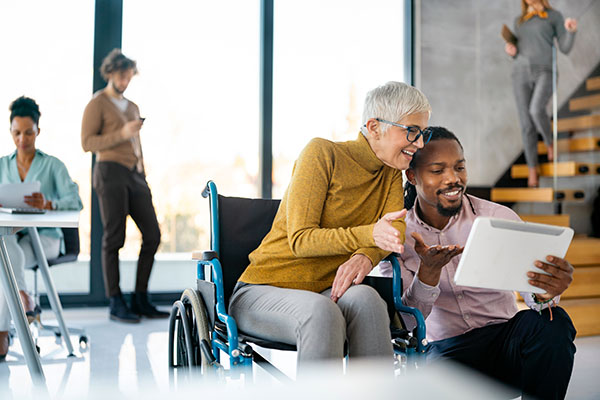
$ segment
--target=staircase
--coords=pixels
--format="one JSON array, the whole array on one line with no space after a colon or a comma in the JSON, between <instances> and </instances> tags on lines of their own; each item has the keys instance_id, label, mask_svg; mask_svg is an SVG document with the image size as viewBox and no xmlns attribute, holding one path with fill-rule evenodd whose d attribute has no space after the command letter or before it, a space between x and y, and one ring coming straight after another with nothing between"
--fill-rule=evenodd
<instances>
[{"instance_id":1,"label":"staircase","mask_svg":"<svg viewBox=\"0 0 600 400\"><path fill-rule=\"evenodd\" d=\"M541 141L538 145L541 172L539 188L527 188L524 181L527 177L527 165L516 163L510 168L510 182L505 180L501 186L509 186L492 188L490 194L491 201L508 204L526 221L572 227L576 234L565 258L572 264L575 269L571 286L561 297L560 305L570 314L579 336L600 335L600 238L589 237L591 230L590 218L593 200L597 194L600 183L600 76L593 76L586 81L576 97L570 99L567 110L560 110L558 122L559 139L557 143L558 157L556 164L547 162L547 148ZM558 176L558 190L552 189L554 168ZM526 308L521 298L520 308Z\"/></svg>"},{"instance_id":2,"label":"staircase","mask_svg":"<svg viewBox=\"0 0 600 400\"><path fill-rule=\"evenodd\" d=\"M576 237L572 243L567 253L566 258L575 268L572 284L561 297L560 306L564 308L569 314L578 332L578 336L600 335L600 239L581 237Z\"/></svg>"}]
</instances>

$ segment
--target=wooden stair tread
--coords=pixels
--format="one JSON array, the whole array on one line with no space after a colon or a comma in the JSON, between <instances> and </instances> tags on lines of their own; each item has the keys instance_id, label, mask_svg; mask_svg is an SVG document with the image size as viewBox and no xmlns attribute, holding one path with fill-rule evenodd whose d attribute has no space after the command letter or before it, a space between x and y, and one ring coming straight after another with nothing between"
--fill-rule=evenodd
<instances>
[{"instance_id":1,"label":"wooden stair tread","mask_svg":"<svg viewBox=\"0 0 600 400\"><path fill-rule=\"evenodd\" d=\"M492 202L516 202L520 201L535 202L553 202L553 188L492 188L490 196Z\"/></svg>"},{"instance_id":2,"label":"wooden stair tread","mask_svg":"<svg viewBox=\"0 0 600 400\"><path fill-rule=\"evenodd\" d=\"M569 110L574 111L590 109L600 107L600 94L590 95L576 98L569 100Z\"/></svg>"},{"instance_id":3,"label":"wooden stair tread","mask_svg":"<svg viewBox=\"0 0 600 400\"><path fill-rule=\"evenodd\" d=\"M586 80L586 89L590 91L595 90L600 90L600 76L596 77L593 77Z\"/></svg>"},{"instance_id":4,"label":"wooden stair tread","mask_svg":"<svg viewBox=\"0 0 600 400\"><path fill-rule=\"evenodd\" d=\"M560 132L580 130L591 129L591 128L600 127L600 114L596 115L587 115L575 117L566 118L562 118L558 119L558 131Z\"/></svg>"},{"instance_id":5,"label":"wooden stair tread","mask_svg":"<svg viewBox=\"0 0 600 400\"><path fill-rule=\"evenodd\" d=\"M591 163L584 163L572 161L565 162L559 162L556 164L557 172L557 176L564 176L587 175L596 171L595 164ZM511 167L511 176L513 179L526 178L528 177L528 166L525 164L516 164ZM553 176L554 168L554 163L543 163L539 165L540 169L540 176Z\"/></svg>"},{"instance_id":6,"label":"wooden stair tread","mask_svg":"<svg viewBox=\"0 0 600 400\"><path fill-rule=\"evenodd\" d=\"M600 297L600 264L592 266L576 266L573 275L573 281L567 290L562 294L561 299L581 298Z\"/></svg>"},{"instance_id":7,"label":"wooden stair tread","mask_svg":"<svg viewBox=\"0 0 600 400\"><path fill-rule=\"evenodd\" d=\"M547 187L537 188L527 188L520 187L516 188L492 188L490 194L490 200L496 202L502 203L523 202L552 202L554 199L554 194L552 188ZM574 189L561 189L556 192L557 201L583 201L585 198L585 194L582 190Z\"/></svg>"},{"instance_id":8,"label":"wooden stair tread","mask_svg":"<svg viewBox=\"0 0 600 400\"><path fill-rule=\"evenodd\" d=\"M536 223L546 224L566 227L570 227L570 218L568 214L519 214L520 218L524 221Z\"/></svg>"},{"instance_id":9,"label":"wooden stair tread","mask_svg":"<svg viewBox=\"0 0 600 400\"><path fill-rule=\"evenodd\" d=\"M594 265L600 265L600 238L586 237L578 238L580 237L575 237L572 241L565 257L573 266Z\"/></svg>"},{"instance_id":10,"label":"wooden stair tread","mask_svg":"<svg viewBox=\"0 0 600 400\"><path fill-rule=\"evenodd\" d=\"M596 151L600 151L600 137L594 137L590 136L588 137L565 139L558 139L558 152L561 153L573 152ZM540 141L538 144L538 154L543 155L547 154L547 148L544 142Z\"/></svg>"},{"instance_id":11,"label":"wooden stair tread","mask_svg":"<svg viewBox=\"0 0 600 400\"><path fill-rule=\"evenodd\" d=\"M561 307L565 309L571 318L577 331L577 337L599 335L600 333L600 298L594 298L590 299L569 299L561 300L559 304Z\"/></svg>"}]
</instances>

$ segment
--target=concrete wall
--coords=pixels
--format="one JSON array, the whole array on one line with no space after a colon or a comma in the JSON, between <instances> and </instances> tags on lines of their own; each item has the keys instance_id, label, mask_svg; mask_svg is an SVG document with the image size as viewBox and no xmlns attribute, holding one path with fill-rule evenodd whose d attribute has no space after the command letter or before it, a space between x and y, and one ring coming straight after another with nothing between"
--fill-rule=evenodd
<instances>
[{"instance_id":1,"label":"concrete wall","mask_svg":"<svg viewBox=\"0 0 600 400\"><path fill-rule=\"evenodd\" d=\"M504 43L499 33L503 23L512 28L514 19L520 12L520 0L415 0L416 41L415 68L416 84L428 96L433 108L431 124L445 126L457 134L463 143L468 161L469 181L471 185L491 186L522 151L522 144L516 107L514 101L510 77L512 60L504 53ZM568 56L559 53L559 107L600 61L600 0L553 0L550 4L566 17L578 18L579 29L574 47Z\"/></svg>"}]
</instances>

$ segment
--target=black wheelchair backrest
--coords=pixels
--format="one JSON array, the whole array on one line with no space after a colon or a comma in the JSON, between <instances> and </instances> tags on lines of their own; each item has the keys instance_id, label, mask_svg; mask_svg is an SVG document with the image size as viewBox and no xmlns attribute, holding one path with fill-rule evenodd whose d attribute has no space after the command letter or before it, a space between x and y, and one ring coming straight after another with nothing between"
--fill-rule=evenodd
<instances>
[{"instance_id":1,"label":"black wheelchair backrest","mask_svg":"<svg viewBox=\"0 0 600 400\"><path fill-rule=\"evenodd\" d=\"M219 195L218 199L219 221L219 259L223 269L224 291L225 302L227 304L238 279L249 264L248 255L257 248L271 228L281 200L228 197Z\"/></svg>"}]
</instances>

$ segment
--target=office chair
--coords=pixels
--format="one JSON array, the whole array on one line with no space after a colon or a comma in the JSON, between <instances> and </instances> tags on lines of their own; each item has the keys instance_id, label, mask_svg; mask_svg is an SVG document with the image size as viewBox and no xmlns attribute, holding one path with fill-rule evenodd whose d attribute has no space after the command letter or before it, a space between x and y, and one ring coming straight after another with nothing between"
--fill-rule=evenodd
<instances>
[{"instance_id":1,"label":"office chair","mask_svg":"<svg viewBox=\"0 0 600 400\"><path fill-rule=\"evenodd\" d=\"M79 335L79 341L80 349L83 350L87 349L88 339L84 329L80 328L68 328L64 320L61 303L50 275L46 270L38 265L36 265L30 269L34 272L34 291L33 293L36 305L40 305L40 296L38 290L38 279L37 272L41 270L49 302L57 320L58 326L42 324L39 314L34 322L39 331L50 331L55 335L58 343L64 338L64 341L70 356L74 356L73 348L70 339L70 334L74 334ZM60 264L74 262L77 260L80 250L79 232L77 228L61 228L63 234L65 245L65 254L60 255L56 258L47 260L48 267L52 267ZM30 230L37 228L29 228L30 234L34 233ZM37 345L37 336L36 338L36 347Z\"/></svg>"}]
</instances>

